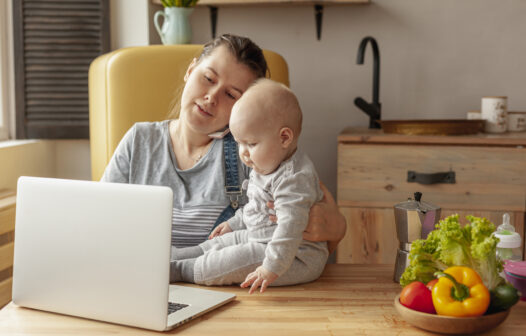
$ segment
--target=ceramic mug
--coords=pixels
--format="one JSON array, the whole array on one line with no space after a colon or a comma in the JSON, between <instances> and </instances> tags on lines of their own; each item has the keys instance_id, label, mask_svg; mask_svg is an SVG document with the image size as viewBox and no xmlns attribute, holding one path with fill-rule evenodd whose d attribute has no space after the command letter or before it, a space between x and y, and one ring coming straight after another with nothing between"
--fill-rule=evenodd
<instances>
[{"instance_id":1,"label":"ceramic mug","mask_svg":"<svg viewBox=\"0 0 526 336\"><path fill-rule=\"evenodd\" d=\"M502 133L506 132L507 128L507 96L489 96L482 98L482 106L481 111L482 119L486 120L485 127L485 131L489 133Z\"/></svg>"},{"instance_id":2,"label":"ceramic mug","mask_svg":"<svg viewBox=\"0 0 526 336\"><path fill-rule=\"evenodd\" d=\"M526 112L508 112L508 131L516 132L525 131L526 131Z\"/></svg>"}]
</instances>

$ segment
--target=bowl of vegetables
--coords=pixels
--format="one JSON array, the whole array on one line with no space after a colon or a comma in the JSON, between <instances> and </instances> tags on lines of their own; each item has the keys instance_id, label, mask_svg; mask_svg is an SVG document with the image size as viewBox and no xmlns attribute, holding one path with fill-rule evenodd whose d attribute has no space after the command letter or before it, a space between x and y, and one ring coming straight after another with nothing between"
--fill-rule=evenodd
<instances>
[{"instance_id":1,"label":"bowl of vegetables","mask_svg":"<svg viewBox=\"0 0 526 336\"><path fill-rule=\"evenodd\" d=\"M400 282L404 287L393 303L397 311L408 323L425 330L448 334L466 334L486 331L497 326L507 318L511 308L519 299L519 292L499 274L503 268L502 263L496 254L496 247L499 240L491 233L495 231L495 226L485 218L467 216L469 223L464 226L460 224L458 215L452 215L440 221L426 239L413 242L409 256L410 264L402 275Z\"/></svg>"},{"instance_id":2,"label":"bowl of vegetables","mask_svg":"<svg viewBox=\"0 0 526 336\"><path fill-rule=\"evenodd\" d=\"M408 308L400 303L398 294L394 303L396 310L401 317L410 324L421 329L433 332L447 334L459 334L463 335L482 332L490 330L496 327L500 324L507 318L510 311L509 309L501 312L474 317L459 317L447 316L425 313Z\"/></svg>"}]
</instances>

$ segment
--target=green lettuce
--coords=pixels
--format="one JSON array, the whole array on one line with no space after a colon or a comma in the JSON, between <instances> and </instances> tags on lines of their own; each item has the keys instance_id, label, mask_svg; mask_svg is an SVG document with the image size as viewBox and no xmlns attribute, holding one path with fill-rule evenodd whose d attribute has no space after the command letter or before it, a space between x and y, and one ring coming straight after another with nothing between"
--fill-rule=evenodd
<instances>
[{"instance_id":1,"label":"green lettuce","mask_svg":"<svg viewBox=\"0 0 526 336\"><path fill-rule=\"evenodd\" d=\"M416 240L412 244L409 256L410 264L402 275L399 283L404 286L414 281L420 281L426 283L434 278L433 274L437 271L442 271L451 266L465 266L473 268L481 277L486 287L491 290L506 282L499 274L503 268L502 262L497 258L496 249L499 239L491 235L495 230L495 225L485 218L470 216L465 217L470 222L464 226L460 226L459 214L448 217L442 220L436 225L435 230L431 231L426 239Z\"/></svg>"}]
</instances>

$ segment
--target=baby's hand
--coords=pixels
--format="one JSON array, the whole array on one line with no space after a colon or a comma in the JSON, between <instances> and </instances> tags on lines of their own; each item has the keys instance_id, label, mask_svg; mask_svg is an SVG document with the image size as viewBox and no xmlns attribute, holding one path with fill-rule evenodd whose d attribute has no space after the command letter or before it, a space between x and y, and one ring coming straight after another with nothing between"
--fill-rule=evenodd
<instances>
[{"instance_id":1,"label":"baby's hand","mask_svg":"<svg viewBox=\"0 0 526 336\"><path fill-rule=\"evenodd\" d=\"M277 279L278 275L266 269L262 266L259 266L255 271L247 275L245 281L240 285L243 289L251 285L252 285L249 291L249 294L252 294L257 288L261 286L260 292L263 293L269 285Z\"/></svg>"},{"instance_id":2,"label":"baby's hand","mask_svg":"<svg viewBox=\"0 0 526 336\"><path fill-rule=\"evenodd\" d=\"M233 231L230 227L227 221L225 221L217 226L211 233L209 236L209 239L211 239L217 236L219 236L229 232L231 232Z\"/></svg>"}]
</instances>

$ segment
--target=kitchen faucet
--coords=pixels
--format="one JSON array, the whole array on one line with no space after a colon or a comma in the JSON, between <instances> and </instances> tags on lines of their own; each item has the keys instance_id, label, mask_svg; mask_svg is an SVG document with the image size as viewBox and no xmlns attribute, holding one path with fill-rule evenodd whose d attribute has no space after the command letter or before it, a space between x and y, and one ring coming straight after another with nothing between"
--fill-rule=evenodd
<instances>
[{"instance_id":1,"label":"kitchen faucet","mask_svg":"<svg viewBox=\"0 0 526 336\"><path fill-rule=\"evenodd\" d=\"M368 42L370 42L373 52L373 99L372 103L366 102L363 98L359 97L355 98L354 102L356 106L366 113L370 117L369 128L380 128L379 120L381 120L381 105L379 101L379 87L380 65L380 56L377 41L372 37L368 36L363 38L359 46L357 58L357 64L363 64L365 51Z\"/></svg>"}]
</instances>

